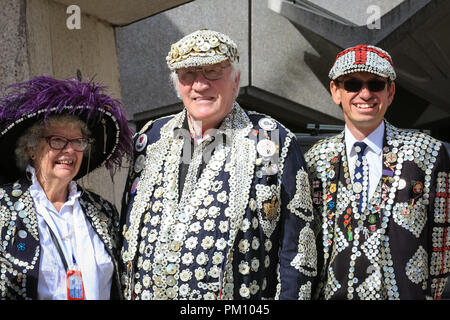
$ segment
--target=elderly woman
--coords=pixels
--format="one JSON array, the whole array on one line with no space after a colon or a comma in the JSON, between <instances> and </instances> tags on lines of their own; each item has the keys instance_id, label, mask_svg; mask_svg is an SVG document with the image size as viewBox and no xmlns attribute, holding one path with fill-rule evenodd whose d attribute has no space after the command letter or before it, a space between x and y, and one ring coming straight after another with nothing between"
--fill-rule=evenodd
<instances>
[{"instance_id":1,"label":"elderly woman","mask_svg":"<svg viewBox=\"0 0 450 320\"><path fill-rule=\"evenodd\" d=\"M0 230L1 234L0 253L0 299L108 299L121 298L117 262L118 215L114 206L99 196L80 187L74 180L79 179L94 169L103 165L110 169L120 164L123 157L131 153L131 133L120 103L103 93L103 88L96 83L73 80L60 81L49 77L36 77L29 81L11 86L8 94L0 101L0 146L2 153L0 164L0 175L3 185L0 189Z\"/></svg>"}]
</instances>

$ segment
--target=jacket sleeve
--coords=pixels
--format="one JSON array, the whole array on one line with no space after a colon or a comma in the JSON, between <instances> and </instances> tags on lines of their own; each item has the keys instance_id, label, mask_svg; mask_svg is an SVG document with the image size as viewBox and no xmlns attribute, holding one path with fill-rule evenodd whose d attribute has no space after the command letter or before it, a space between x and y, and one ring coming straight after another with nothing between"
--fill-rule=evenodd
<instances>
[{"instance_id":1,"label":"jacket sleeve","mask_svg":"<svg viewBox=\"0 0 450 320\"><path fill-rule=\"evenodd\" d=\"M450 199L450 162L448 150L443 145L440 149L436 159L435 165L432 171L430 181L425 181L424 188L430 187L428 211L428 221L430 221L428 243L429 253L428 251L430 282L428 288L427 298L436 299L440 299L443 293L450 274L450 236L448 232L450 225L449 215Z\"/></svg>"},{"instance_id":2,"label":"jacket sleeve","mask_svg":"<svg viewBox=\"0 0 450 320\"><path fill-rule=\"evenodd\" d=\"M281 286L280 299L300 299L304 300L311 299L311 292L317 272L317 262L316 239L314 223L315 223L312 211L312 201L308 175L305 169L305 163L303 155L294 136L288 136L289 147L283 147L281 155L283 159L283 152L287 153L284 161L279 179L281 184L281 222L282 224L280 262L280 282Z\"/></svg>"}]
</instances>

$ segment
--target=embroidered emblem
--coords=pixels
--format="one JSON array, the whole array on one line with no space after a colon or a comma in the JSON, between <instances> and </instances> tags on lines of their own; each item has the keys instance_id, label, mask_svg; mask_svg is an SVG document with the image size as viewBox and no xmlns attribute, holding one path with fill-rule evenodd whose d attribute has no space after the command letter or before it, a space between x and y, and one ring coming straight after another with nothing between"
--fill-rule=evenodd
<instances>
[{"instance_id":1,"label":"embroidered emblem","mask_svg":"<svg viewBox=\"0 0 450 320\"><path fill-rule=\"evenodd\" d=\"M279 203L277 199L276 195L274 195L270 203L264 203L264 211L265 215L268 220L273 220L277 218L278 214Z\"/></svg>"}]
</instances>

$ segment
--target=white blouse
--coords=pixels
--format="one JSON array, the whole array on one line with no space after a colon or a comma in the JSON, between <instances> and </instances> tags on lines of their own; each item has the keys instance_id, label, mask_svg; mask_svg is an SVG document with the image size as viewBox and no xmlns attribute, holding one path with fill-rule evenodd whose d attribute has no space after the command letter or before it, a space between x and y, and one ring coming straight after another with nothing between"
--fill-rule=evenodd
<instances>
[{"instance_id":1,"label":"white blouse","mask_svg":"<svg viewBox=\"0 0 450 320\"><path fill-rule=\"evenodd\" d=\"M111 258L106 250L103 243L92 227L83 212L78 200L81 194L74 181L70 181L68 198L59 212L47 198L44 191L35 176L35 169L29 165L26 170L32 174L32 183L30 190L36 212L41 249L38 285L38 300L67 300L66 271L63 263L49 232L48 228L51 227L60 245L70 269L74 260L81 269L86 300L109 300L114 267Z\"/></svg>"}]
</instances>

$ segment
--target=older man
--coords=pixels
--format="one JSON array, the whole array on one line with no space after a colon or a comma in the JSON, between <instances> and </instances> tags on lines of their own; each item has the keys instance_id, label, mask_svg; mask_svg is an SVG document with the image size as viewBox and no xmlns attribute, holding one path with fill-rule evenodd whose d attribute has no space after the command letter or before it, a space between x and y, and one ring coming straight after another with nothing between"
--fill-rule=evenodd
<instances>
[{"instance_id":1,"label":"older man","mask_svg":"<svg viewBox=\"0 0 450 320\"><path fill-rule=\"evenodd\" d=\"M416 131L395 128L383 118L394 97L396 75L390 55L382 49L368 45L359 45L340 52L329 74L331 94L334 102L342 107L346 124L343 133L320 142L305 154L313 184L313 201L322 221L322 240L318 290L315 295L323 299L439 299L447 281L450 265L450 239L447 235L449 206L449 157L441 142L425 134Z\"/></svg>"},{"instance_id":2,"label":"older man","mask_svg":"<svg viewBox=\"0 0 450 320\"><path fill-rule=\"evenodd\" d=\"M235 100L239 89L238 51L235 43L226 35L211 30L199 30L185 37L171 47L167 60L175 87L186 108L178 114L149 122L136 137L134 165L130 172L124 201L123 224L124 242L122 252L124 267L122 278L125 296L129 299L260 299L264 298L309 299L316 270L316 251L313 227L312 203L307 175L303 167L304 159L293 134L275 120L262 114L244 111Z\"/></svg>"}]
</instances>

